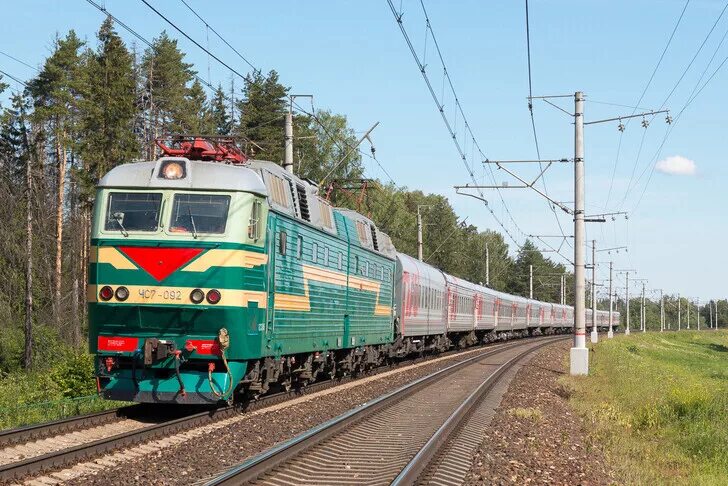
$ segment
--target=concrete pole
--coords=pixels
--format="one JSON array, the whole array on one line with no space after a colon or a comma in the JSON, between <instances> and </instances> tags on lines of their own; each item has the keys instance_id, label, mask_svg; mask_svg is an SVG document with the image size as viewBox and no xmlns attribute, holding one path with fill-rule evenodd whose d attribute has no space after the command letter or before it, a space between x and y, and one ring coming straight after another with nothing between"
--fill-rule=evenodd
<instances>
[{"instance_id":1,"label":"concrete pole","mask_svg":"<svg viewBox=\"0 0 728 486\"><path fill-rule=\"evenodd\" d=\"M663 291L664 290L660 289L660 331L663 332L665 327L664 324L664 306Z\"/></svg>"},{"instance_id":2,"label":"concrete pole","mask_svg":"<svg viewBox=\"0 0 728 486\"><path fill-rule=\"evenodd\" d=\"M718 302L716 299L715 304L715 328L717 331L718 327Z\"/></svg>"},{"instance_id":3,"label":"concrete pole","mask_svg":"<svg viewBox=\"0 0 728 486\"><path fill-rule=\"evenodd\" d=\"M529 298L533 300L533 266L529 264Z\"/></svg>"},{"instance_id":4,"label":"concrete pole","mask_svg":"<svg viewBox=\"0 0 728 486\"><path fill-rule=\"evenodd\" d=\"M286 113L285 120L285 157L283 166L286 171L293 174L293 129L292 108Z\"/></svg>"},{"instance_id":5,"label":"concrete pole","mask_svg":"<svg viewBox=\"0 0 728 486\"><path fill-rule=\"evenodd\" d=\"M625 290L626 294L625 299L626 297L626 324L625 335L630 335L630 313L629 290L629 272L626 272L626 285Z\"/></svg>"},{"instance_id":6,"label":"concrete pole","mask_svg":"<svg viewBox=\"0 0 728 486\"><path fill-rule=\"evenodd\" d=\"M689 331L690 327L690 320L691 308L690 310L691 304L689 298L687 300L687 328Z\"/></svg>"},{"instance_id":7,"label":"concrete pole","mask_svg":"<svg viewBox=\"0 0 728 486\"><path fill-rule=\"evenodd\" d=\"M646 332L646 322L645 301L645 283L643 280L642 287L641 309L641 328L643 333Z\"/></svg>"},{"instance_id":8,"label":"concrete pole","mask_svg":"<svg viewBox=\"0 0 728 486\"><path fill-rule=\"evenodd\" d=\"M595 249L596 241L592 239L592 284L591 288L592 292L592 318L591 316L592 321L591 342L596 344L598 341L597 323L596 314L596 260L596 251Z\"/></svg>"},{"instance_id":9,"label":"concrete pole","mask_svg":"<svg viewBox=\"0 0 728 486\"><path fill-rule=\"evenodd\" d=\"M613 338L613 291L612 287L613 269L613 262L610 261L609 268L609 276L610 274L609 281L609 328L607 336L609 339Z\"/></svg>"},{"instance_id":10,"label":"concrete pole","mask_svg":"<svg viewBox=\"0 0 728 486\"><path fill-rule=\"evenodd\" d=\"M699 332L700 328L700 308L699 299L697 299L696 302L696 315L697 329Z\"/></svg>"},{"instance_id":11,"label":"concrete pole","mask_svg":"<svg viewBox=\"0 0 728 486\"><path fill-rule=\"evenodd\" d=\"M561 302L560 300L561 305L564 305L565 301L564 291L565 289L565 276L563 273L561 276L560 282L561 286L560 288L560 292Z\"/></svg>"},{"instance_id":12,"label":"concrete pole","mask_svg":"<svg viewBox=\"0 0 728 486\"><path fill-rule=\"evenodd\" d=\"M489 249L487 241L485 246L486 268L486 286L490 287L489 276L490 273L489 268Z\"/></svg>"},{"instance_id":13,"label":"concrete pole","mask_svg":"<svg viewBox=\"0 0 728 486\"><path fill-rule=\"evenodd\" d=\"M678 331L682 330L681 329L681 304L680 295L678 292Z\"/></svg>"},{"instance_id":14,"label":"concrete pole","mask_svg":"<svg viewBox=\"0 0 728 486\"><path fill-rule=\"evenodd\" d=\"M574 190L575 195L574 218L574 287L575 291L574 300L574 344L570 351L570 375L588 375L589 352L586 347L585 304L585 224L584 219L585 197L584 141L584 96L582 92L576 92L574 97L575 101L575 109L574 113L575 125Z\"/></svg>"},{"instance_id":15,"label":"concrete pole","mask_svg":"<svg viewBox=\"0 0 728 486\"><path fill-rule=\"evenodd\" d=\"M417 210L417 234L418 256L418 260L423 261L423 248L422 225L422 218L419 204Z\"/></svg>"},{"instance_id":16,"label":"concrete pole","mask_svg":"<svg viewBox=\"0 0 728 486\"><path fill-rule=\"evenodd\" d=\"M709 326L711 329L714 328L713 319L713 312L712 303L709 301L707 305L708 305L709 309L709 318L710 316L709 322Z\"/></svg>"}]
</instances>

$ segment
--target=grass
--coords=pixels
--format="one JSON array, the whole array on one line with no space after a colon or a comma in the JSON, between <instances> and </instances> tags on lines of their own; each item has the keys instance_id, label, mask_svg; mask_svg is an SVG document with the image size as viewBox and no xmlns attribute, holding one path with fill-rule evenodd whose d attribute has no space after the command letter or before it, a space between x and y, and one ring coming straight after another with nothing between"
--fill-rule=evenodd
<instances>
[{"instance_id":1,"label":"grass","mask_svg":"<svg viewBox=\"0 0 728 486\"><path fill-rule=\"evenodd\" d=\"M508 410L508 413L512 416L523 419L527 419L536 422L540 422L543 418L543 414L541 410L532 407L526 408L516 407Z\"/></svg>"},{"instance_id":2,"label":"grass","mask_svg":"<svg viewBox=\"0 0 728 486\"><path fill-rule=\"evenodd\" d=\"M614 467L621 484L677 484L724 485L728 477L728 331L682 332L621 335L611 340L604 339L592 348L589 377L564 377L561 384L573 405L586 419L594 437L604 445L609 461Z\"/></svg>"},{"instance_id":3,"label":"grass","mask_svg":"<svg viewBox=\"0 0 728 486\"><path fill-rule=\"evenodd\" d=\"M70 353L59 357L57 361L44 369L27 372L19 370L0 373L0 429L13 428L25 425L46 422L77 415L113 408L124 403L103 400L96 395L96 383L94 377L93 358L85 353L75 354Z\"/></svg>"}]
</instances>

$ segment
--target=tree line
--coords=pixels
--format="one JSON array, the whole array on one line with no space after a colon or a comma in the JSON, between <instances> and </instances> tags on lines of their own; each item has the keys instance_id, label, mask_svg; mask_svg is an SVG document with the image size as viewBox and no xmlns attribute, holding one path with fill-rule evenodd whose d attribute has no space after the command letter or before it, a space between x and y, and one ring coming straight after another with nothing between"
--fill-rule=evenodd
<instances>
[{"instance_id":1,"label":"tree line","mask_svg":"<svg viewBox=\"0 0 728 486\"><path fill-rule=\"evenodd\" d=\"M94 187L99 178L115 166L135 160L152 160L159 156L154 139L169 134L227 135L246 139L245 149L251 157L279 162L284 158L284 117L289 108L288 90L275 71L250 73L239 87L219 85L208 93L176 41L163 32L141 53L125 44L109 18L101 24L93 44L82 41L74 31L55 38L52 51L22 91L13 93L0 114L0 220L4 233L4 243L0 249L0 355L0 373L49 363L62 352L84 349L86 337L85 290ZM485 252L488 246L490 287L527 297L529 265L534 269L534 298L559 303L560 275L567 273L567 290L573 287L570 272L545 256L529 241L512 256L501 233L481 230L460 220L446 197L365 178L362 151L352 150L358 139L344 116L324 110L298 110L294 118L294 169L299 176L315 181L327 180L320 189L334 204L360 210L391 236L399 252L417 255L417 206L424 208L424 260L452 274L474 282L486 283ZM10 87L0 81L0 92Z\"/></svg>"}]
</instances>

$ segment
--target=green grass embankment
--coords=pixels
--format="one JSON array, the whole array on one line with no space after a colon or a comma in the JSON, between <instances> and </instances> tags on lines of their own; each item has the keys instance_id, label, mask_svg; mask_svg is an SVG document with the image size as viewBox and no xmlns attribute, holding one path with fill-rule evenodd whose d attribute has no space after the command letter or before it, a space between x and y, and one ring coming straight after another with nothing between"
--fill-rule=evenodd
<instances>
[{"instance_id":1,"label":"green grass embankment","mask_svg":"<svg viewBox=\"0 0 728 486\"><path fill-rule=\"evenodd\" d=\"M69 353L58 357L56 362L42 369L31 371L16 370L9 372L0 372L0 430L56 420L77 415L109 409L125 403L104 400L96 395L96 384L94 376L94 360L92 356L84 353L77 354Z\"/></svg>"},{"instance_id":2,"label":"green grass embankment","mask_svg":"<svg viewBox=\"0 0 728 486\"><path fill-rule=\"evenodd\" d=\"M611 340L603 339L591 349L590 377L565 377L563 383L568 390L572 404L586 418L591 432L596 439L603 444L621 484L728 484L728 332L720 331L674 332L621 335Z\"/></svg>"}]
</instances>

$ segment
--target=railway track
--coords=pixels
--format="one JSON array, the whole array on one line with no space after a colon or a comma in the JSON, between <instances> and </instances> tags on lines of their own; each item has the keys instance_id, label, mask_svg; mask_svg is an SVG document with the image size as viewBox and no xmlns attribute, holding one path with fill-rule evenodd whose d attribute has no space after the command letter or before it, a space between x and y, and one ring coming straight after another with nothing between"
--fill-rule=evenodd
<instances>
[{"instance_id":1,"label":"railway track","mask_svg":"<svg viewBox=\"0 0 728 486\"><path fill-rule=\"evenodd\" d=\"M183 431L229 418L243 411L258 410L300 396L300 391L293 390L265 396L256 401L234 406L229 406L192 412L182 407L153 407L137 405L42 424L4 431L0 432L0 482L14 480L65 467L116 450L134 446ZM303 393L312 393L339 385L357 378L347 377L342 379L328 380L308 385ZM463 351L452 351L429 358L416 358L404 361L394 367L427 361L434 358L453 356ZM381 367L368 374L373 375L388 370L393 367ZM516 344L497 344L495 348L511 347ZM479 348L464 351L470 354Z\"/></svg>"},{"instance_id":2,"label":"railway track","mask_svg":"<svg viewBox=\"0 0 728 486\"><path fill-rule=\"evenodd\" d=\"M479 411L489 393L508 372L515 372L514 366L533 351L565 337L519 341L492 348L413 382L379 398L371 401L252 458L204 483L208 486L249 483L272 485L327 484L407 484L421 483L453 484L454 475L464 477L469 468L472 455L467 449L475 450L482 435L477 433L487 422Z\"/></svg>"}]
</instances>

